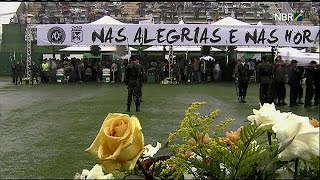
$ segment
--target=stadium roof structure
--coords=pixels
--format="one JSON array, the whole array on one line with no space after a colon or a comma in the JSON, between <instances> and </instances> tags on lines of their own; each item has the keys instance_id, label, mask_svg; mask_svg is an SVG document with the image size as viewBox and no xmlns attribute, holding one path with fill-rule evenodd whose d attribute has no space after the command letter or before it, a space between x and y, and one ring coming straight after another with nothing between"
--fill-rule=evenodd
<instances>
[{"instance_id":1,"label":"stadium roof structure","mask_svg":"<svg viewBox=\"0 0 320 180\"><path fill-rule=\"evenodd\" d=\"M257 24L257 26L263 26L262 22L260 20Z\"/></svg>"},{"instance_id":2,"label":"stadium roof structure","mask_svg":"<svg viewBox=\"0 0 320 180\"><path fill-rule=\"evenodd\" d=\"M58 51L62 51L79 52L89 52L90 50L90 46L79 46L73 45L75 46L66 47L68 48L61 49ZM116 46L100 46L101 50L99 51L104 52L115 52L116 50ZM138 51L134 48L130 47L130 51Z\"/></svg>"},{"instance_id":3,"label":"stadium roof structure","mask_svg":"<svg viewBox=\"0 0 320 180\"><path fill-rule=\"evenodd\" d=\"M272 51L271 49L273 48L269 47L263 47L247 46L237 46L237 48L235 50L239 52L258 52L256 53L261 52L270 52Z\"/></svg>"},{"instance_id":4,"label":"stadium roof structure","mask_svg":"<svg viewBox=\"0 0 320 180\"><path fill-rule=\"evenodd\" d=\"M185 24L183 20L181 19L178 24Z\"/></svg>"},{"instance_id":5,"label":"stadium roof structure","mask_svg":"<svg viewBox=\"0 0 320 180\"><path fill-rule=\"evenodd\" d=\"M213 25L225 25L240 26L247 25L251 25L251 24L235 19L231 17L225 17L225 18L212 23L210 24Z\"/></svg>"},{"instance_id":6,"label":"stadium roof structure","mask_svg":"<svg viewBox=\"0 0 320 180\"><path fill-rule=\"evenodd\" d=\"M318 65L319 63L319 53L304 53L299 50L296 49L291 47L285 47L281 48L278 48L278 55L281 55L283 61L287 61L287 63L291 63L289 61L293 60L297 60L298 62L298 66L304 66L308 65L311 61L316 61Z\"/></svg>"},{"instance_id":7,"label":"stadium roof structure","mask_svg":"<svg viewBox=\"0 0 320 180\"><path fill-rule=\"evenodd\" d=\"M92 22L88 24L112 24L114 25L119 24L125 24L111 17L106 15L106 16L103 17L93 22Z\"/></svg>"},{"instance_id":8,"label":"stadium roof structure","mask_svg":"<svg viewBox=\"0 0 320 180\"><path fill-rule=\"evenodd\" d=\"M182 52L180 51L185 52L189 51L192 52L200 52L201 50L201 46L173 46L173 51ZM152 51L154 52L163 51L163 46L154 46L150 47L144 50L144 51L148 52L152 52ZM211 51L216 52L221 51L221 50L217 48L211 47ZM166 51L169 51L169 46L166 46Z\"/></svg>"}]
</instances>

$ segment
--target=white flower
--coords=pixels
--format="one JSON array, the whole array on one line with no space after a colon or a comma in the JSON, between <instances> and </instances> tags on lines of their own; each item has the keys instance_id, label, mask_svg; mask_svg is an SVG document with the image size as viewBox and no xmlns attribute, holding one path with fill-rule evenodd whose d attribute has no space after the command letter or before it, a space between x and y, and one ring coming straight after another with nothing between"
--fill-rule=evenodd
<instances>
[{"instance_id":1,"label":"white flower","mask_svg":"<svg viewBox=\"0 0 320 180\"><path fill-rule=\"evenodd\" d=\"M102 167L98 164L96 164L90 171L86 169L85 170L84 168L80 176L78 173L75 175L74 179L84 180L99 179L114 179L113 175L110 173L106 175L105 176L103 170L102 172Z\"/></svg>"},{"instance_id":2,"label":"white flower","mask_svg":"<svg viewBox=\"0 0 320 180\"><path fill-rule=\"evenodd\" d=\"M86 169L83 169L83 170L80 176L80 179L86 179L86 178L88 175L90 171Z\"/></svg>"},{"instance_id":3,"label":"white flower","mask_svg":"<svg viewBox=\"0 0 320 180\"><path fill-rule=\"evenodd\" d=\"M258 150L259 146L258 142L255 140L253 141L252 141L249 143L253 145L253 146L252 150L256 150L254 151Z\"/></svg>"},{"instance_id":4,"label":"white flower","mask_svg":"<svg viewBox=\"0 0 320 180\"><path fill-rule=\"evenodd\" d=\"M192 154L190 157L190 159L197 159L199 161L203 161L203 158L195 153L193 151Z\"/></svg>"},{"instance_id":5,"label":"white flower","mask_svg":"<svg viewBox=\"0 0 320 180\"><path fill-rule=\"evenodd\" d=\"M247 117L248 120L252 122L252 124L254 124L254 120L258 126L259 124L259 128L266 128L266 130L267 130L271 129L272 125L273 125L279 121L282 121L290 115L292 113L282 113L278 110L275 109L274 103L270 104L268 103L264 103L264 104L262 107L260 103L260 108L259 110L253 109L253 111L254 115L251 115Z\"/></svg>"},{"instance_id":6,"label":"white flower","mask_svg":"<svg viewBox=\"0 0 320 180\"><path fill-rule=\"evenodd\" d=\"M150 144L147 145L143 148L145 149L143 153L143 156L146 157L153 157L158 151L161 147L161 143L157 142L157 143L156 147L154 147Z\"/></svg>"},{"instance_id":7,"label":"white flower","mask_svg":"<svg viewBox=\"0 0 320 180\"><path fill-rule=\"evenodd\" d=\"M106 175L104 175L99 177L98 179L114 179L113 175L114 174L110 173Z\"/></svg>"},{"instance_id":8,"label":"white flower","mask_svg":"<svg viewBox=\"0 0 320 180\"><path fill-rule=\"evenodd\" d=\"M283 151L279 154L279 158L284 161L288 161L297 158L301 158L305 160L310 160L310 155L314 155L319 156L320 149L319 148L319 128L314 128L309 122L309 118L296 115L292 114L286 119L275 124L272 129L276 134L276 136L280 143L280 146L288 142L293 138L295 138L288 147Z\"/></svg>"},{"instance_id":9,"label":"white flower","mask_svg":"<svg viewBox=\"0 0 320 180\"><path fill-rule=\"evenodd\" d=\"M78 173L76 173L73 178L75 180L80 180L81 179L80 176L82 176Z\"/></svg>"},{"instance_id":10,"label":"white flower","mask_svg":"<svg viewBox=\"0 0 320 180\"><path fill-rule=\"evenodd\" d=\"M230 172L227 168L223 163L221 163L219 164L221 171L225 171L227 176L231 175L230 174Z\"/></svg>"},{"instance_id":11,"label":"white flower","mask_svg":"<svg viewBox=\"0 0 320 180\"><path fill-rule=\"evenodd\" d=\"M85 180L89 173L89 170L85 169L84 168L81 174L77 173L76 174L73 179L80 180Z\"/></svg>"},{"instance_id":12,"label":"white flower","mask_svg":"<svg viewBox=\"0 0 320 180\"><path fill-rule=\"evenodd\" d=\"M192 169L190 169L186 172L182 175L184 175L184 179L196 179L197 174L198 176L197 172L197 168L193 167L190 168Z\"/></svg>"},{"instance_id":13,"label":"white flower","mask_svg":"<svg viewBox=\"0 0 320 180\"><path fill-rule=\"evenodd\" d=\"M102 170L102 167L98 164L96 164L90 171L88 174L87 179L100 179L98 178L104 175L104 174Z\"/></svg>"},{"instance_id":14,"label":"white flower","mask_svg":"<svg viewBox=\"0 0 320 180\"><path fill-rule=\"evenodd\" d=\"M86 169L82 169L84 170L82 171L81 176L88 176L88 175L90 171Z\"/></svg>"},{"instance_id":15,"label":"white flower","mask_svg":"<svg viewBox=\"0 0 320 180\"><path fill-rule=\"evenodd\" d=\"M275 172L275 176L276 178L274 179L293 179L294 175L293 170L287 168L287 167L283 167L279 169Z\"/></svg>"}]
</instances>

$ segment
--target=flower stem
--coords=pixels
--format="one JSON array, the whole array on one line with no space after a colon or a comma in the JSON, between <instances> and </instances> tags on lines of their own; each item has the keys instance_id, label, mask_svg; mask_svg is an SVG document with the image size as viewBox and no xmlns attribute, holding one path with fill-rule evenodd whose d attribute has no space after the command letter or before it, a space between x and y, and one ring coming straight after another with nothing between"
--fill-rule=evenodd
<instances>
[{"instance_id":1,"label":"flower stem","mask_svg":"<svg viewBox=\"0 0 320 180\"><path fill-rule=\"evenodd\" d=\"M269 145L272 145L271 139L272 133L268 131L267 133Z\"/></svg>"},{"instance_id":2,"label":"flower stem","mask_svg":"<svg viewBox=\"0 0 320 180\"><path fill-rule=\"evenodd\" d=\"M298 162L299 164L298 159L297 157L295 160L295 166L294 179L297 179L298 173Z\"/></svg>"},{"instance_id":3,"label":"flower stem","mask_svg":"<svg viewBox=\"0 0 320 180\"><path fill-rule=\"evenodd\" d=\"M145 169L140 161L138 159L137 164L138 166L141 170L144 175L146 180L153 180L154 179L153 176L148 173Z\"/></svg>"}]
</instances>

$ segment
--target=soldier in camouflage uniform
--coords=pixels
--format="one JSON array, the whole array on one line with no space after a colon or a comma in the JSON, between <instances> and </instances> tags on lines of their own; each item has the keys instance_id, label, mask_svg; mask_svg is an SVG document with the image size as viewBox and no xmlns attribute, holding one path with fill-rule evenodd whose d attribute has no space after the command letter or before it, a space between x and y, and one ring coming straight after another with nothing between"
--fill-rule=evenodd
<instances>
[{"instance_id":1,"label":"soldier in camouflage uniform","mask_svg":"<svg viewBox=\"0 0 320 180\"><path fill-rule=\"evenodd\" d=\"M259 97L261 105L262 105L265 103L271 103L273 102L273 98L272 87L271 89L273 78L273 69L272 65L268 62L268 60L266 56L265 56L263 57L262 58L262 63L258 65L257 70L257 82L260 83L259 92Z\"/></svg>"},{"instance_id":2,"label":"soldier in camouflage uniform","mask_svg":"<svg viewBox=\"0 0 320 180\"><path fill-rule=\"evenodd\" d=\"M125 83L127 86L128 91L127 102L127 112L130 112L131 102L132 104L132 99L133 97L136 106L136 110L137 112L140 111L140 102L138 90L139 86L139 82L141 77L140 68L138 64L136 64L137 57L132 57L130 61L131 61L130 64L128 64L125 70Z\"/></svg>"}]
</instances>

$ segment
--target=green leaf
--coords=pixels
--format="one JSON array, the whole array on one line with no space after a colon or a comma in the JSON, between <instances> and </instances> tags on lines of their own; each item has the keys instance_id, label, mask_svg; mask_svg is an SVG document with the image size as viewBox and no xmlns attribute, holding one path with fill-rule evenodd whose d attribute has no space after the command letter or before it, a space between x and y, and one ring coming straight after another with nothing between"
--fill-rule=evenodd
<instances>
[{"instance_id":1,"label":"green leaf","mask_svg":"<svg viewBox=\"0 0 320 180\"><path fill-rule=\"evenodd\" d=\"M240 132L240 138L241 142L237 143L238 147L233 149L233 153L235 154L237 160L235 170L234 168L233 174L233 178L241 178L245 176L252 175L257 172L257 167L252 165L260 162L263 157L260 156L260 151L261 153L262 149L256 147L260 144L257 142L253 143L257 138L263 134L262 132L258 130L258 126L254 124L254 125L249 124L249 125L244 126Z\"/></svg>"}]
</instances>

